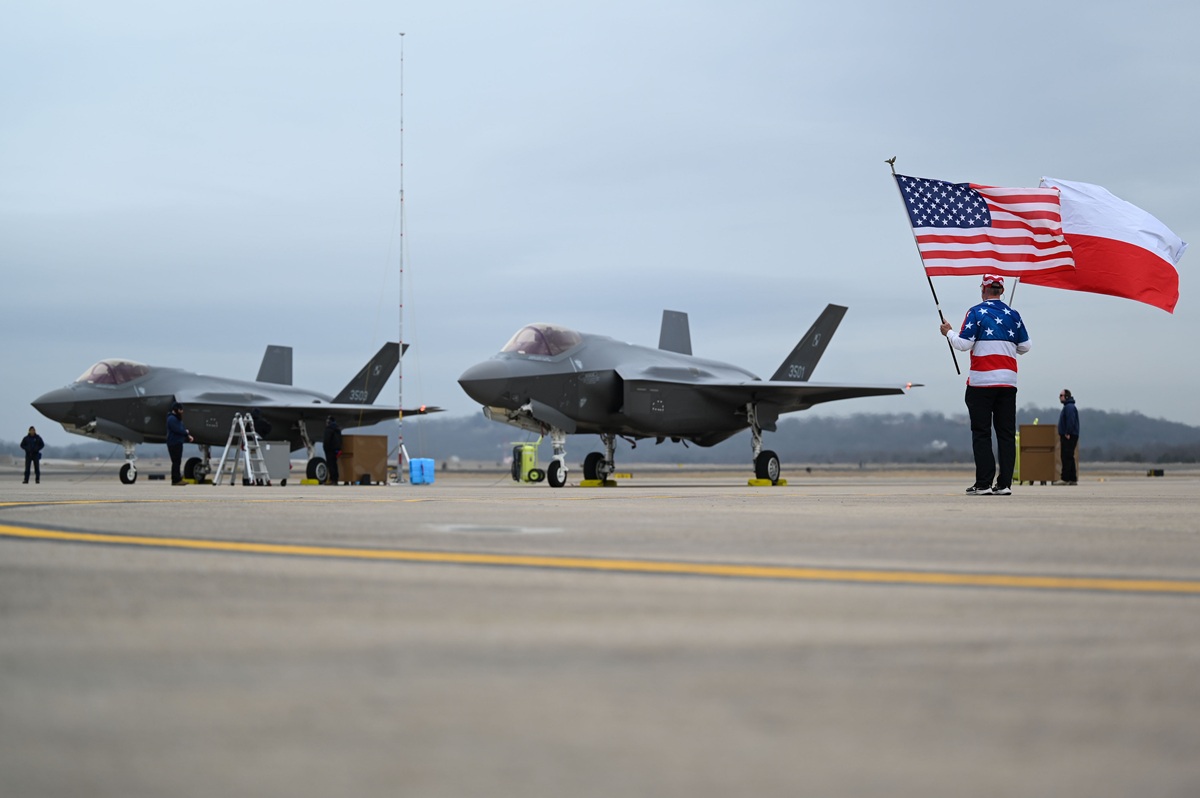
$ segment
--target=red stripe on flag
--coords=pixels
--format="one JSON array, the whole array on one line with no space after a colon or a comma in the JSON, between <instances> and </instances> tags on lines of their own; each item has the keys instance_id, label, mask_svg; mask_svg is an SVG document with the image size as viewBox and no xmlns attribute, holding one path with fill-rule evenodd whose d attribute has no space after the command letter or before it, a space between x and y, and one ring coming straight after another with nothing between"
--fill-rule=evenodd
<instances>
[{"instance_id":1,"label":"red stripe on flag","mask_svg":"<svg viewBox=\"0 0 1200 798\"><path fill-rule=\"evenodd\" d=\"M986 234L966 235L922 235L917 238L923 252L927 249L933 249L932 245L939 244L951 245L956 244L964 245L993 244L998 240ZM1066 251L1063 240L1038 239L1030 237L1003 239L1006 246L1017 246L1032 247L1040 249L1052 249Z\"/></svg>"},{"instance_id":2,"label":"red stripe on flag","mask_svg":"<svg viewBox=\"0 0 1200 798\"><path fill-rule=\"evenodd\" d=\"M1032 267L1039 261L1052 261L1062 258L1070 258L1069 252L1055 252L1036 255L1024 252L1003 252L999 251L983 252L976 250L945 250L920 248L921 253L924 258L978 260L984 257L993 262L1005 262L1017 264L1026 263ZM934 267L927 267L932 275Z\"/></svg>"},{"instance_id":3,"label":"red stripe on flag","mask_svg":"<svg viewBox=\"0 0 1200 798\"><path fill-rule=\"evenodd\" d=\"M1065 237L1073 252L1076 268L1069 271L1032 273L1022 276L1022 280L1032 284L1071 290L1105 294L1146 303L1172 313L1179 297L1178 272L1172 264L1143 247L1109 238L1067 233Z\"/></svg>"}]
</instances>

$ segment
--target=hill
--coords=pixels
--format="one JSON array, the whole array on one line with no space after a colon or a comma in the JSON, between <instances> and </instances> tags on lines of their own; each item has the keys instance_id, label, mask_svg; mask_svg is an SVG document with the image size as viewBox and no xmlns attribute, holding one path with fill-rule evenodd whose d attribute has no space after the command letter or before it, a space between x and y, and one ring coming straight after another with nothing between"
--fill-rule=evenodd
<instances>
[{"instance_id":1,"label":"hill","mask_svg":"<svg viewBox=\"0 0 1200 798\"><path fill-rule=\"evenodd\" d=\"M765 434L766 446L776 451L785 463L943 463L971 461L969 422L965 414L949 416L939 413L918 414L859 414L843 417L802 414L780 420L777 432ZM1081 459L1091 461L1168 462L1200 462L1200 428L1130 412L1081 411ZM519 430L491 422L480 415L466 418L427 418L420 421L413 432L406 421L405 444L414 457L420 450L439 460L455 456L467 460L501 460L510 454L511 442L533 438ZM746 432L709 449L666 442L657 446L652 439L638 442L635 449L625 442L618 443L618 463L654 462L719 464L748 462L751 436ZM1028 407L1018 413L1018 424L1033 423L1035 419L1056 424L1059 409ZM597 436L581 436L567 440L571 460L581 460L585 452L600 448ZM543 441L542 458L550 457L549 442Z\"/></svg>"}]
</instances>

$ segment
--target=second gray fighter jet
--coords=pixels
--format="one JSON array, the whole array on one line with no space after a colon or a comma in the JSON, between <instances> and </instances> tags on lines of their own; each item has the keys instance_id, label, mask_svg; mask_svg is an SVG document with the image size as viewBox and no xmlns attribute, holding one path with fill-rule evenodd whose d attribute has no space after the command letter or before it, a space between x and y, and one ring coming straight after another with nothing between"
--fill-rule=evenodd
<instances>
[{"instance_id":1,"label":"second gray fighter jet","mask_svg":"<svg viewBox=\"0 0 1200 798\"><path fill-rule=\"evenodd\" d=\"M525 326L492 358L469 368L459 379L459 384L472 399L481 403L489 418L552 437L554 454L545 474L550 486L561 487L567 483L566 436L573 433L599 434L606 451L589 453L582 465L585 480L603 480L615 471L614 450L617 437L634 441L647 438L712 446L747 428L751 431L752 457L756 479L780 482L779 456L763 448L762 431L775 431L778 416L834 400L905 393L914 384L854 385L816 383L807 381L848 308L830 304L768 381L739 366L692 356L687 314L665 310L657 350L542 322Z\"/></svg>"}]
</instances>

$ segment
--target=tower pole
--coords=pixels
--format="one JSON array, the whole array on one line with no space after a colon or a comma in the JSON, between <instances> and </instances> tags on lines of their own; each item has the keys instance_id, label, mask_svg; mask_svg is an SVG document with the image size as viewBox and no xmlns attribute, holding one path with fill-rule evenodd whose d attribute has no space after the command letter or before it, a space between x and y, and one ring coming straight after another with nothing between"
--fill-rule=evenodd
<instances>
[{"instance_id":1,"label":"tower pole","mask_svg":"<svg viewBox=\"0 0 1200 798\"><path fill-rule=\"evenodd\" d=\"M401 485L405 483L404 466L405 450L403 436L403 366L404 344L404 270L406 241L405 234L404 154L404 33L400 31L400 135L399 139L400 153L399 184L399 276L398 299L398 319L399 357L397 366L398 382L398 411L397 484Z\"/></svg>"}]
</instances>

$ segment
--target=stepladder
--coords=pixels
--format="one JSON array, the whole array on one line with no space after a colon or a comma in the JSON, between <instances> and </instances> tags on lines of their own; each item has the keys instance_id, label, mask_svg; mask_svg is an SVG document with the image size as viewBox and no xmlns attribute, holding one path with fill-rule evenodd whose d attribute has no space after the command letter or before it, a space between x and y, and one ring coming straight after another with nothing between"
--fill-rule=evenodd
<instances>
[{"instance_id":1,"label":"stepladder","mask_svg":"<svg viewBox=\"0 0 1200 798\"><path fill-rule=\"evenodd\" d=\"M243 485L270 485L270 479L262 448L262 443L254 428L253 419L249 413L236 413L234 417L227 443L213 479L213 485L221 484L228 470L228 484L234 485L241 469Z\"/></svg>"}]
</instances>

